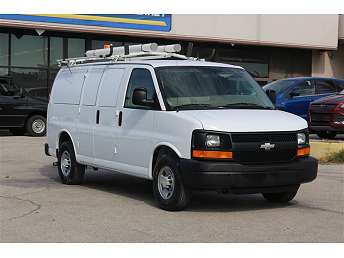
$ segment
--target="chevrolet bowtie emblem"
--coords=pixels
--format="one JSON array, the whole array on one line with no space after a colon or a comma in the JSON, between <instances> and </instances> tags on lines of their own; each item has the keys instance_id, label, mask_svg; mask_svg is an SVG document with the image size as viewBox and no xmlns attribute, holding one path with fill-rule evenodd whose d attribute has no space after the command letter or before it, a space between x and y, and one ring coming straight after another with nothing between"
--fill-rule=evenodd
<instances>
[{"instance_id":1,"label":"chevrolet bowtie emblem","mask_svg":"<svg viewBox=\"0 0 344 258\"><path fill-rule=\"evenodd\" d=\"M275 144L267 143L265 143L261 145L260 148L261 149L263 149L267 151L273 149L275 146Z\"/></svg>"}]
</instances>

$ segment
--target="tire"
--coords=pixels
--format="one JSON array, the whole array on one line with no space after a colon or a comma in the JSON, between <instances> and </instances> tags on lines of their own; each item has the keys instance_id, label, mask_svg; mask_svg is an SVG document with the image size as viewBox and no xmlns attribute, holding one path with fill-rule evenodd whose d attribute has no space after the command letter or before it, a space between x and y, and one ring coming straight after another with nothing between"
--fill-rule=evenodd
<instances>
[{"instance_id":1,"label":"tire","mask_svg":"<svg viewBox=\"0 0 344 258\"><path fill-rule=\"evenodd\" d=\"M11 128L9 129L11 133L15 136L21 136L25 134L26 132L24 128Z\"/></svg>"},{"instance_id":2,"label":"tire","mask_svg":"<svg viewBox=\"0 0 344 258\"><path fill-rule=\"evenodd\" d=\"M319 138L326 139L334 139L336 137L337 133L338 132L330 131L322 131L315 133L317 134Z\"/></svg>"},{"instance_id":3,"label":"tire","mask_svg":"<svg viewBox=\"0 0 344 258\"><path fill-rule=\"evenodd\" d=\"M290 201L296 196L298 189L297 187L297 189L290 191L286 192L272 193L262 193L263 196L267 201L277 203L286 203Z\"/></svg>"},{"instance_id":4,"label":"tire","mask_svg":"<svg viewBox=\"0 0 344 258\"><path fill-rule=\"evenodd\" d=\"M153 173L153 191L155 199L159 207L164 210L171 211L176 211L183 210L187 206L190 201L191 197L191 193L189 189L183 184L182 178L180 174L179 164L179 160L174 153L168 152L163 152L159 154ZM170 185L164 188L163 183L169 184ZM162 179L168 179L168 182Z\"/></svg>"},{"instance_id":5,"label":"tire","mask_svg":"<svg viewBox=\"0 0 344 258\"><path fill-rule=\"evenodd\" d=\"M58 172L61 180L63 184L74 185L82 184L84 176L85 172L85 166L81 165L82 164L77 163L73 146L71 142L67 141L61 144L58 153Z\"/></svg>"},{"instance_id":6,"label":"tire","mask_svg":"<svg viewBox=\"0 0 344 258\"><path fill-rule=\"evenodd\" d=\"M29 117L26 123L26 129L29 134L34 137L40 137L46 135L46 119L44 116L38 115L34 115L30 117Z\"/></svg>"}]
</instances>

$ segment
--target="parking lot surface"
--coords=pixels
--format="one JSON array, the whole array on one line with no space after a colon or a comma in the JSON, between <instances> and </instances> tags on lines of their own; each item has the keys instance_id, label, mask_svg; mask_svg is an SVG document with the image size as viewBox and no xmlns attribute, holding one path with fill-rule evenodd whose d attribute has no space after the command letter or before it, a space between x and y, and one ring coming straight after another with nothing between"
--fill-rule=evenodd
<instances>
[{"instance_id":1,"label":"parking lot surface","mask_svg":"<svg viewBox=\"0 0 344 258\"><path fill-rule=\"evenodd\" d=\"M303 185L295 199L288 205L270 204L259 195L222 195L211 192L196 192L190 205L184 212L167 212L156 208L153 198L151 185L149 181L102 170L97 171L87 170L84 184L80 186L68 186L60 183L56 167L51 166L54 158L44 156L43 145L45 138L2 136L0 140L0 242L7 242L344 242L344 165L321 165L318 177L314 182Z\"/></svg>"}]
</instances>

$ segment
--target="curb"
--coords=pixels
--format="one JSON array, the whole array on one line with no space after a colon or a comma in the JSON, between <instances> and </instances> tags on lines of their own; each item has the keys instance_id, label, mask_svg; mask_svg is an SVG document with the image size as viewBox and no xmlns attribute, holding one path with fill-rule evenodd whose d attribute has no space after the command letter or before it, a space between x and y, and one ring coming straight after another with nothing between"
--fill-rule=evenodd
<instances>
[{"instance_id":1,"label":"curb","mask_svg":"<svg viewBox=\"0 0 344 258\"><path fill-rule=\"evenodd\" d=\"M339 152L340 150L344 150L344 141L328 141L316 140L312 140L310 141L311 151L310 155L318 159L326 157L329 154L335 152Z\"/></svg>"}]
</instances>

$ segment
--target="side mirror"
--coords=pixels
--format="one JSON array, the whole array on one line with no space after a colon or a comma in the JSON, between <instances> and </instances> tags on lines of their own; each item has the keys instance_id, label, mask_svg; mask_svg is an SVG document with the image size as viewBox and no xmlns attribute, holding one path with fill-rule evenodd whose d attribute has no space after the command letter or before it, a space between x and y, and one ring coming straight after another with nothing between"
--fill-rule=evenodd
<instances>
[{"instance_id":1,"label":"side mirror","mask_svg":"<svg viewBox=\"0 0 344 258\"><path fill-rule=\"evenodd\" d=\"M296 92L291 92L289 93L290 97L291 97L294 98L292 97L300 96L300 94Z\"/></svg>"},{"instance_id":2,"label":"side mirror","mask_svg":"<svg viewBox=\"0 0 344 258\"><path fill-rule=\"evenodd\" d=\"M266 93L269 98L273 104L276 104L276 92L273 90L267 90Z\"/></svg>"},{"instance_id":3,"label":"side mirror","mask_svg":"<svg viewBox=\"0 0 344 258\"><path fill-rule=\"evenodd\" d=\"M147 100L147 89L143 88L138 88L134 90L132 98L132 102L134 105L145 106L154 107L156 104L154 100Z\"/></svg>"}]
</instances>

